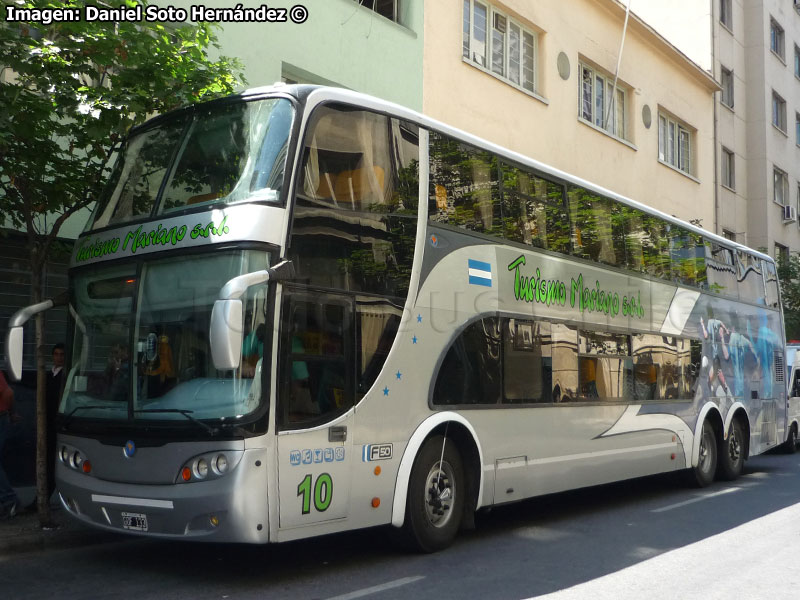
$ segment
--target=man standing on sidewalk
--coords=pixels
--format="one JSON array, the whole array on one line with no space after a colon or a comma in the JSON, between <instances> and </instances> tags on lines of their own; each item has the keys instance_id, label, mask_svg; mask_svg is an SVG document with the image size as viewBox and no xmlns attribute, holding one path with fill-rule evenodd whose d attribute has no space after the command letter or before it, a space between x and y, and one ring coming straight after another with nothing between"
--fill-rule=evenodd
<instances>
[{"instance_id":1,"label":"man standing on sidewalk","mask_svg":"<svg viewBox=\"0 0 800 600\"><path fill-rule=\"evenodd\" d=\"M0 372L0 459L2 459L2 455L5 444L11 433L11 424L13 404L13 392L7 382L2 372ZM15 516L18 503L18 499L2 467L2 463L0 460L0 520L10 518Z\"/></svg>"}]
</instances>

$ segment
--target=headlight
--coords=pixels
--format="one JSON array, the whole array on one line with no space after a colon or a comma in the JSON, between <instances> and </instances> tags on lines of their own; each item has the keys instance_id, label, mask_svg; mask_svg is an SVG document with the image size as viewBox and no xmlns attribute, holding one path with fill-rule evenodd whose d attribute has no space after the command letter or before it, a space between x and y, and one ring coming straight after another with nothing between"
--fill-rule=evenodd
<instances>
[{"instance_id":1,"label":"headlight","mask_svg":"<svg viewBox=\"0 0 800 600\"><path fill-rule=\"evenodd\" d=\"M243 451L239 450L226 450L224 451L209 452L194 457L188 460L181 466L175 479L176 483L185 483L205 481L216 479L225 475L237 466L243 455Z\"/></svg>"}]
</instances>

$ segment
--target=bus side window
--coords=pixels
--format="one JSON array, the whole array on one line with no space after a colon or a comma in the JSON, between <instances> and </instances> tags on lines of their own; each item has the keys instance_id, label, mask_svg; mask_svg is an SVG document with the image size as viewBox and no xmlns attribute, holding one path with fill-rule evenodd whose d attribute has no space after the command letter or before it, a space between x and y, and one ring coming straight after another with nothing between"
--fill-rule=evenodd
<instances>
[{"instance_id":1,"label":"bus side window","mask_svg":"<svg viewBox=\"0 0 800 600\"><path fill-rule=\"evenodd\" d=\"M350 303L343 297L321 294L316 298L290 295L284 306L284 317L287 331L282 341L285 349L280 352L284 357L282 373L281 415L285 425L296 427L300 424L317 424L343 412L352 406L351 350L352 342L351 312Z\"/></svg>"},{"instance_id":2,"label":"bus side window","mask_svg":"<svg viewBox=\"0 0 800 600\"><path fill-rule=\"evenodd\" d=\"M492 317L479 320L467 326L457 337L446 354L438 373L433 394L433 405L455 405L498 404L502 393L501 382L500 351L501 341L499 319Z\"/></svg>"}]
</instances>

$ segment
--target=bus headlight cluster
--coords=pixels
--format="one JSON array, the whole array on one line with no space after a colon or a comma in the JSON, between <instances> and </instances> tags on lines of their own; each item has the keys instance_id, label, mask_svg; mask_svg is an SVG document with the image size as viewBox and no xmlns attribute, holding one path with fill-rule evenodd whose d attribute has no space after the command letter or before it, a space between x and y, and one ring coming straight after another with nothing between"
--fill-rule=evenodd
<instances>
[{"instance_id":1,"label":"bus headlight cluster","mask_svg":"<svg viewBox=\"0 0 800 600\"><path fill-rule=\"evenodd\" d=\"M195 457L184 463L179 472L176 481L179 483L185 483L212 480L223 476L233 469L238 463L242 455L242 451L230 450L221 451L206 453Z\"/></svg>"},{"instance_id":2,"label":"bus headlight cluster","mask_svg":"<svg viewBox=\"0 0 800 600\"><path fill-rule=\"evenodd\" d=\"M61 462L72 469L89 475L93 469L91 463L81 451L73 447L66 445L61 445L58 450L58 457Z\"/></svg>"}]
</instances>

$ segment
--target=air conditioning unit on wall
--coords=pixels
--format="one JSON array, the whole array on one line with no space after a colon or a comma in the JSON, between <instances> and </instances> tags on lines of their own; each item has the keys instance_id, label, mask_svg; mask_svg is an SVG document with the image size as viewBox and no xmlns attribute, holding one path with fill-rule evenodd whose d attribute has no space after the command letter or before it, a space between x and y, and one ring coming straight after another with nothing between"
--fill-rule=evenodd
<instances>
[{"instance_id":1,"label":"air conditioning unit on wall","mask_svg":"<svg viewBox=\"0 0 800 600\"><path fill-rule=\"evenodd\" d=\"M783 222L791 222L796 221L797 217L797 210L795 206L785 205L781 208L783 208Z\"/></svg>"}]
</instances>

